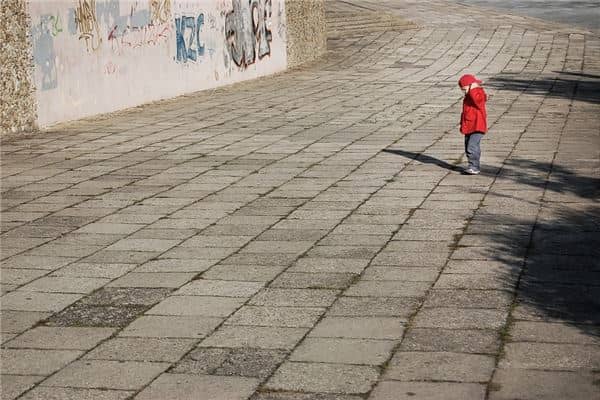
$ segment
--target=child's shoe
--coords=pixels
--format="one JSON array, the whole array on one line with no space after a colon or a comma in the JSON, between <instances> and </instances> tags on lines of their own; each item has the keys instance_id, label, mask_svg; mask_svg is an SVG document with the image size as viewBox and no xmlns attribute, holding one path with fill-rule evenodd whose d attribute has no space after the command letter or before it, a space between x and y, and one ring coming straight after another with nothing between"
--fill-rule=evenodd
<instances>
[{"instance_id":1,"label":"child's shoe","mask_svg":"<svg viewBox=\"0 0 600 400\"><path fill-rule=\"evenodd\" d=\"M472 168L466 168L468 169L464 170L464 173L468 175L476 175L480 174L480 171L476 169Z\"/></svg>"}]
</instances>

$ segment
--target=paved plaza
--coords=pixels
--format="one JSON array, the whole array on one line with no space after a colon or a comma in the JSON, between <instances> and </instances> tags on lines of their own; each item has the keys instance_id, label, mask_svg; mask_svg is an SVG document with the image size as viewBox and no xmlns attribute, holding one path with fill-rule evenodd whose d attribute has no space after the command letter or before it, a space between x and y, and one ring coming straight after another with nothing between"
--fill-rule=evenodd
<instances>
[{"instance_id":1,"label":"paved plaza","mask_svg":"<svg viewBox=\"0 0 600 400\"><path fill-rule=\"evenodd\" d=\"M2 140L2 298L2 399L47 400L423 400L593 400L600 396L600 33L548 22L434 0L354 0L328 2L337 30L323 59L286 73L55 127L46 133ZM456 82L462 73L473 73L486 80L490 131L483 141L482 175L461 175L465 160L458 125L462 99ZM374 23L383 14L389 30Z\"/></svg>"}]
</instances>

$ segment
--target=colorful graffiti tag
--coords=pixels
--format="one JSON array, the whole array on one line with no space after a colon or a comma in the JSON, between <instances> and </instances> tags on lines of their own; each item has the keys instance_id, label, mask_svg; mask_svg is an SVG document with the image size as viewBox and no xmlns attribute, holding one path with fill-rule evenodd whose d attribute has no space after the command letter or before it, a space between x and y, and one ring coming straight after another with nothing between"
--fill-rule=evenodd
<instances>
[{"instance_id":1,"label":"colorful graffiti tag","mask_svg":"<svg viewBox=\"0 0 600 400\"><path fill-rule=\"evenodd\" d=\"M230 55L235 64L240 67L246 67L251 64L255 63L257 55L259 59L271 54L272 31L271 33L272 0L232 0L233 10L226 14L225 19L225 37Z\"/></svg>"},{"instance_id":2,"label":"colorful graffiti tag","mask_svg":"<svg viewBox=\"0 0 600 400\"><path fill-rule=\"evenodd\" d=\"M96 15L96 0L79 0L78 5L75 11L75 22L80 35L79 38L85 40L86 46L88 51L93 51L99 48L102 41Z\"/></svg>"},{"instance_id":3,"label":"colorful graffiti tag","mask_svg":"<svg viewBox=\"0 0 600 400\"><path fill-rule=\"evenodd\" d=\"M115 25L108 34L108 42L112 51L116 54L123 54L126 48L138 48L144 46L154 46L168 41L172 31L171 25L167 23L157 25L149 24L141 26L126 26L120 29L118 25Z\"/></svg>"},{"instance_id":4,"label":"colorful graffiti tag","mask_svg":"<svg viewBox=\"0 0 600 400\"><path fill-rule=\"evenodd\" d=\"M285 22L285 0L33 0L29 3L32 23L30 30L33 46L34 72L39 120L42 125L133 106L158 99L172 97L198 90L208 89L282 71L287 65L286 32L280 30Z\"/></svg>"},{"instance_id":5,"label":"colorful graffiti tag","mask_svg":"<svg viewBox=\"0 0 600 400\"><path fill-rule=\"evenodd\" d=\"M151 23L156 25L165 23L171 20L171 0L150 0L150 9Z\"/></svg>"}]
</instances>

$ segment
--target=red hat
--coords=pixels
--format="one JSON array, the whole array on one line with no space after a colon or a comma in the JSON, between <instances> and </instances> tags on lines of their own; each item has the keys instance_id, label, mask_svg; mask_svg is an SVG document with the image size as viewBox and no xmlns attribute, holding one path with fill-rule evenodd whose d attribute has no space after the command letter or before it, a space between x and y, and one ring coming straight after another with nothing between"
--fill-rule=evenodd
<instances>
[{"instance_id":1,"label":"red hat","mask_svg":"<svg viewBox=\"0 0 600 400\"><path fill-rule=\"evenodd\" d=\"M477 79L474 75L469 74L465 74L460 78L458 83L460 87L463 87L468 86L473 83L477 83L481 85L482 81Z\"/></svg>"}]
</instances>

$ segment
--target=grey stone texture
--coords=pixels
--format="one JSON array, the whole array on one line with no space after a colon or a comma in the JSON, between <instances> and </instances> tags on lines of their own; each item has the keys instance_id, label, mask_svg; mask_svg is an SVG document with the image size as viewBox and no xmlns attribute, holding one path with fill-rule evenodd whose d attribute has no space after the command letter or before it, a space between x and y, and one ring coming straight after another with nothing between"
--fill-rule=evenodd
<instances>
[{"instance_id":1,"label":"grey stone texture","mask_svg":"<svg viewBox=\"0 0 600 400\"><path fill-rule=\"evenodd\" d=\"M201 342L201 346L216 347L233 347L231 348L245 347L267 349L284 349L288 350L293 349L307 332L308 328L277 327L261 326L223 326L205 340Z\"/></svg>"},{"instance_id":2,"label":"grey stone texture","mask_svg":"<svg viewBox=\"0 0 600 400\"><path fill-rule=\"evenodd\" d=\"M149 315L139 317L120 332L120 336L135 337L162 338L202 338L222 322L221 318L214 317L194 316L161 316Z\"/></svg>"},{"instance_id":3,"label":"grey stone texture","mask_svg":"<svg viewBox=\"0 0 600 400\"><path fill-rule=\"evenodd\" d=\"M317 58L326 51L327 31L325 12L325 0L314 0L310 1L294 0L285 0L286 15L287 23L287 47L288 67L294 67L309 62Z\"/></svg>"},{"instance_id":4,"label":"grey stone texture","mask_svg":"<svg viewBox=\"0 0 600 400\"><path fill-rule=\"evenodd\" d=\"M5 0L0 7L0 19L9 23L2 24L0 31L0 40L3 44L3 50L0 57L0 134L11 133L19 133L28 131L35 127L36 114L34 89L32 78L32 65L31 46L28 31L30 23L26 8L26 0Z\"/></svg>"},{"instance_id":5,"label":"grey stone texture","mask_svg":"<svg viewBox=\"0 0 600 400\"><path fill-rule=\"evenodd\" d=\"M480 384L470 383L430 382L408 382L384 381L376 387L369 397L370 400L414 400L418 399L439 400L485 400L485 386Z\"/></svg>"},{"instance_id":6,"label":"grey stone texture","mask_svg":"<svg viewBox=\"0 0 600 400\"><path fill-rule=\"evenodd\" d=\"M351 338L376 339L387 339L392 340L401 338L404 331L404 322L401 318L381 317L326 317L320 321L310 333L311 337Z\"/></svg>"},{"instance_id":7,"label":"grey stone texture","mask_svg":"<svg viewBox=\"0 0 600 400\"><path fill-rule=\"evenodd\" d=\"M3 349L2 354L3 373L13 375L49 375L59 370L81 355L83 351L69 350L55 350L19 349Z\"/></svg>"},{"instance_id":8,"label":"grey stone texture","mask_svg":"<svg viewBox=\"0 0 600 400\"><path fill-rule=\"evenodd\" d=\"M13 340L6 344L6 347L19 348L53 349L74 350L88 350L94 347L112 335L116 330L109 328L93 328L71 327L47 327L39 326L24 333Z\"/></svg>"},{"instance_id":9,"label":"grey stone texture","mask_svg":"<svg viewBox=\"0 0 600 400\"><path fill-rule=\"evenodd\" d=\"M257 379L240 377L207 376L199 375L173 374L163 374L154 381L139 394L135 398L138 400L158 400L162 399L167 400L193 400L198 398L198 394L202 392L202 397L207 400L218 400L222 399L239 400L245 400L252 394L257 387L259 382Z\"/></svg>"},{"instance_id":10,"label":"grey stone texture","mask_svg":"<svg viewBox=\"0 0 600 400\"><path fill-rule=\"evenodd\" d=\"M367 366L337 364L289 362L282 365L269 380L265 387L269 390L282 390L306 392L345 393L355 393L359 394L368 392L377 379L378 373L377 369Z\"/></svg>"},{"instance_id":11,"label":"grey stone texture","mask_svg":"<svg viewBox=\"0 0 600 400\"><path fill-rule=\"evenodd\" d=\"M76 361L52 376L43 384L47 386L88 388L106 388L108 387L120 390L138 390L145 386L166 369L170 365L167 363L123 361L85 360L87 361Z\"/></svg>"},{"instance_id":12,"label":"grey stone texture","mask_svg":"<svg viewBox=\"0 0 600 400\"><path fill-rule=\"evenodd\" d=\"M496 354L500 347L500 333L494 331L474 329L469 330L463 329L415 328L408 331L404 337L399 350L406 351L441 352L472 353L483 354Z\"/></svg>"},{"instance_id":13,"label":"grey stone texture","mask_svg":"<svg viewBox=\"0 0 600 400\"><path fill-rule=\"evenodd\" d=\"M442 352L397 352L390 361L389 365L383 377L385 379L405 381L442 381L465 382L478 382L487 383L491 378L495 365L495 361L493 357L480 355Z\"/></svg>"},{"instance_id":14,"label":"grey stone texture","mask_svg":"<svg viewBox=\"0 0 600 400\"><path fill-rule=\"evenodd\" d=\"M10 399L15 399L21 395L24 392L28 390L44 378L43 376L21 375L2 375L0 379L2 379L2 394L3 398Z\"/></svg>"},{"instance_id":15,"label":"grey stone texture","mask_svg":"<svg viewBox=\"0 0 600 400\"><path fill-rule=\"evenodd\" d=\"M598 255L598 159L600 40L597 33L493 10L430 0L332 0L324 3L329 24L327 53L322 59L281 74L100 117L61 125L35 136L2 139L1 303L4 398L47 399L198 399L304 400L415 399L591 399L596 394L598 377ZM462 176L464 144L457 128L463 96L455 83L463 73L472 73L486 81L489 132L484 136L481 176ZM299 1L297 7L321 6Z\"/></svg>"},{"instance_id":16,"label":"grey stone texture","mask_svg":"<svg viewBox=\"0 0 600 400\"><path fill-rule=\"evenodd\" d=\"M125 400L135 392L133 391L117 390L95 389L69 388L39 386L24 395L21 399L32 400Z\"/></svg>"},{"instance_id":17,"label":"grey stone texture","mask_svg":"<svg viewBox=\"0 0 600 400\"><path fill-rule=\"evenodd\" d=\"M307 338L301 344L291 355L290 361L317 362L351 364L380 365L386 362L397 342L393 341L358 339L341 339L319 338Z\"/></svg>"},{"instance_id":18,"label":"grey stone texture","mask_svg":"<svg viewBox=\"0 0 600 400\"><path fill-rule=\"evenodd\" d=\"M195 339L140 338L133 338L117 337L104 342L90 352L85 355L83 359L111 360L126 361L161 362L176 362L191 349L196 343Z\"/></svg>"},{"instance_id":19,"label":"grey stone texture","mask_svg":"<svg viewBox=\"0 0 600 400\"><path fill-rule=\"evenodd\" d=\"M119 306L92 306L81 303L77 303L54 315L46 320L45 323L50 326L79 327L124 327L133 321L143 313L146 307L140 306L129 306L125 307Z\"/></svg>"},{"instance_id":20,"label":"grey stone texture","mask_svg":"<svg viewBox=\"0 0 600 400\"><path fill-rule=\"evenodd\" d=\"M287 355L287 352L281 350L242 348L235 348L231 349L223 348L198 348L186 356L172 371L173 373L196 374L205 374L231 376L243 376L264 379L271 375L278 365L283 362Z\"/></svg>"},{"instance_id":21,"label":"grey stone texture","mask_svg":"<svg viewBox=\"0 0 600 400\"><path fill-rule=\"evenodd\" d=\"M505 370L501 369L496 372L492 385L489 398L495 400L505 400L517 398L526 400L541 399L547 400L572 399L591 399L598 396L597 378L592 374L583 374L578 372L560 371L547 371L525 370L520 369L512 370Z\"/></svg>"}]
</instances>

